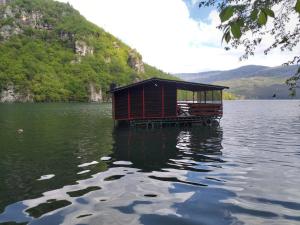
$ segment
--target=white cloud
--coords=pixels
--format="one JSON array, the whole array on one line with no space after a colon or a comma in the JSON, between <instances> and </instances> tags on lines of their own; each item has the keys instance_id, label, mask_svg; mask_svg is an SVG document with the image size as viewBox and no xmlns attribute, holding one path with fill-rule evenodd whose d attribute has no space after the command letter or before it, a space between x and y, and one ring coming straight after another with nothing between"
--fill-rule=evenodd
<instances>
[{"instance_id":1,"label":"white cloud","mask_svg":"<svg viewBox=\"0 0 300 225\"><path fill-rule=\"evenodd\" d=\"M59 0L64 2L68 2L81 12L87 19L100 26L132 47L135 48L142 54L144 61L165 71L174 73L183 72L195 72L209 70L230 69L249 64L255 64L273 66L279 65L291 58L294 55L290 53L283 53L277 50L266 57L263 53L263 49L258 49L258 53L253 57L248 60L241 62L238 60L244 51L238 50L225 51L221 45L221 41L222 33L216 27L219 23L218 13L214 11L211 12L206 22L197 22L190 18L188 10L185 4L182 0L96 0ZM266 42L271 41L267 38Z\"/></svg>"}]
</instances>

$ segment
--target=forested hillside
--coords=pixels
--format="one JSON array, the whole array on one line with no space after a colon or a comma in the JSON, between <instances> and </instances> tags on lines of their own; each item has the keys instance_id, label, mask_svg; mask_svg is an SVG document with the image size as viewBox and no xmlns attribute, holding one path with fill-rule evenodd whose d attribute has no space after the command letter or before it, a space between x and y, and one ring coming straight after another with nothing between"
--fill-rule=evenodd
<instances>
[{"instance_id":1,"label":"forested hillside","mask_svg":"<svg viewBox=\"0 0 300 225\"><path fill-rule=\"evenodd\" d=\"M144 63L140 54L107 32L88 21L82 16L71 5L48 0L11 0L0 3L0 101L35 101L39 102L50 101L101 101L106 99L106 92L112 82L121 85L154 76L168 78L175 78Z\"/></svg>"}]
</instances>

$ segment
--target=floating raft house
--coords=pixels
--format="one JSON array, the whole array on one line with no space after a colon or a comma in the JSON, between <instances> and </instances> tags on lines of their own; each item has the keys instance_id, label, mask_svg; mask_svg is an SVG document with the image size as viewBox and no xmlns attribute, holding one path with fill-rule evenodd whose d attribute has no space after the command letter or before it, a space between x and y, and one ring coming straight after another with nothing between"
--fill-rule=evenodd
<instances>
[{"instance_id":1,"label":"floating raft house","mask_svg":"<svg viewBox=\"0 0 300 225\"><path fill-rule=\"evenodd\" d=\"M112 97L112 115L114 120L121 124L126 124L132 126L142 126L150 128L158 126L160 127L167 126L190 126L194 124L209 125L220 120L223 115L223 103L222 98L224 89L228 89L228 87L222 86L189 82L163 79L159 78L152 78L125 86L114 88L110 90Z\"/></svg>"}]
</instances>

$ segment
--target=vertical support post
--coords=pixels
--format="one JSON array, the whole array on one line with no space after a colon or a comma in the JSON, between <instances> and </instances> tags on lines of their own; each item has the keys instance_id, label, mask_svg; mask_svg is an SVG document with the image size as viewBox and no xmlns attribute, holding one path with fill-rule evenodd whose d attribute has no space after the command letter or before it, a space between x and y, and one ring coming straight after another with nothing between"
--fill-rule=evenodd
<instances>
[{"instance_id":1,"label":"vertical support post","mask_svg":"<svg viewBox=\"0 0 300 225\"><path fill-rule=\"evenodd\" d=\"M178 115L178 109L177 111L178 105L178 92L177 88L175 88L176 96L176 107L175 105L176 113L176 118Z\"/></svg>"},{"instance_id":2,"label":"vertical support post","mask_svg":"<svg viewBox=\"0 0 300 225\"><path fill-rule=\"evenodd\" d=\"M165 106L164 99L164 85L162 85L161 90L161 96L162 100L161 98L162 105L161 110L161 117L164 117L164 113L165 109L164 111Z\"/></svg>"},{"instance_id":3,"label":"vertical support post","mask_svg":"<svg viewBox=\"0 0 300 225\"><path fill-rule=\"evenodd\" d=\"M185 101L188 101L188 92L187 91L183 91L185 92Z\"/></svg>"},{"instance_id":4,"label":"vertical support post","mask_svg":"<svg viewBox=\"0 0 300 225\"><path fill-rule=\"evenodd\" d=\"M193 104L194 102L194 90L193 92Z\"/></svg>"},{"instance_id":5,"label":"vertical support post","mask_svg":"<svg viewBox=\"0 0 300 225\"><path fill-rule=\"evenodd\" d=\"M212 90L212 103L214 103L214 90Z\"/></svg>"},{"instance_id":6,"label":"vertical support post","mask_svg":"<svg viewBox=\"0 0 300 225\"><path fill-rule=\"evenodd\" d=\"M197 93L197 102L202 103L202 93L203 92L199 91Z\"/></svg>"},{"instance_id":7,"label":"vertical support post","mask_svg":"<svg viewBox=\"0 0 300 225\"><path fill-rule=\"evenodd\" d=\"M112 112L113 120L115 120L115 93L112 93Z\"/></svg>"},{"instance_id":8,"label":"vertical support post","mask_svg":"<svg viewBox=\"0 0 300 225\"><path fill-rule=\"evenodd\" d=\"M223 104L223 92L224 91L220 90L220 96L221 100L220 98L221 104Z\"/></svg>"},{"instance_id":9,"label":"vertical support post","mask_svg":"<svg viewBox=\"0 0 300 225\"><path fill-rule=\"evenodd\" d=\"M220 90L221 102L221 115L223 115L223 90Z\"/></svg>"},{"instance_id":10,"label":"vertical support post","mask_svg":"<svg viewBox=\"0 0 300 225\"><path fill-rule=\"evenodd\" d=\"M127 92L128 96L128 118L130 121L131 115L131 108L130 95L129 88L128 90L128 94Z\"/></svg>"},{"instance_id":11,"label":"vertical support post","mask_svg":"<svg viewBox=\"0 0 300 225\"><path fill-rule=\"evenodd\" d=\"M204 91L204 102L206 105L206 91Z\"/></svg>"},{"instance_id":12,"label":"vertical support post","mask_svg":"<svg viewBox=\"0 0 300 225\"><path fill-rule=\"evenodd\" d=\"M199 91L200 98L199 96L200 100L200 103L203 103L203 99L204 101L203 96L203 91L201 91L200 93Z\"/></svg>"},{"instance_id":13,"label":"vertical support post","mask_svg":"<svg viewBox=\"0 0 300 225\"><path fill-rule=\"evenodd\" d=\"M145 117L145 99L144 90L144 86L143 84L142 95L142 114L143 120Z\"/></svg>"}]
</instances>

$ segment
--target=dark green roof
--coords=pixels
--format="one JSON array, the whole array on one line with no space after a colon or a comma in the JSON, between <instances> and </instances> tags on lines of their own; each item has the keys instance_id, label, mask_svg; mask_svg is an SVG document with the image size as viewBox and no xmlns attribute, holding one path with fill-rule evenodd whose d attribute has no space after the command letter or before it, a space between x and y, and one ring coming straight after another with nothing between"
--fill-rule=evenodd
<instances>
[{"instance_id":1,"label":"dark green roof","mask_svg":"<svg viewBox=\"0 0 300 225\"><path fill-rule=\"evenodd\" d=\"M176 85L176 87L177 89L193 91L197 91L214 90L218 90L229 89L229 87L216 85L199 83L194 82L190 82L174 80L165 79L159 78L154 78L147 79L139 82L130 84L125 86L118 87L111 90L109 91L112 93L124 90L142 85L149 83L153 83L157 82L167 84L171 84Z\"/></svg>"}]
</instances>

